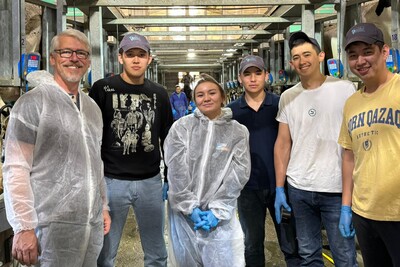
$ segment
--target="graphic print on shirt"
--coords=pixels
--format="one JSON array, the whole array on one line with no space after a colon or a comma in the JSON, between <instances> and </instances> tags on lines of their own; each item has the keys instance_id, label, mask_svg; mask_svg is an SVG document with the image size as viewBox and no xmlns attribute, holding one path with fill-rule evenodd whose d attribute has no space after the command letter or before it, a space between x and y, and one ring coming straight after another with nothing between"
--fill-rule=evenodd
<instances>
[{"instance_id":1,"label":"graphic print on shirt","mask_svg":"<svg viewBox=\"0 0 400 267\"><path fill-rule=\"evenodd\" d=\"M111 124L114 140L112 146L115 149L119 149L123 155L128 155L136 152L140 145L145 152L150 152L154 150L154 146L152 143L152 134L151 130L153 126L155 118L156 102L156 94L153 94L153 98L150 98L144 94L120 94L116 93L112 95L112 103L114 112Z\"/></svg>"}]
</instances>

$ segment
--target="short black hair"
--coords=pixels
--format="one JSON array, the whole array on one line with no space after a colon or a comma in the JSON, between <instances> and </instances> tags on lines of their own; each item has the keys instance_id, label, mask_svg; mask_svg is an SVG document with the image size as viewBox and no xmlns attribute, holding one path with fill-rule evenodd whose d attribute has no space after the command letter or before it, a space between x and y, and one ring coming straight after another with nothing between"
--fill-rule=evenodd
<instances>
[{"instance_id":1,"label":"short black hair","mask_svg":"<svg viewBox=\"0 0 400 267\"><path fill-rule=\"evenodd\" d=\"M305 43L310 43L313 47L314 49L317 53L318 55L321 51L321 49L319 47L312 43L307 41L308 40L301 39L297 39L293 41L292 48L297 47L295 46L303 45Z\"/></svg>"}]
</instances>

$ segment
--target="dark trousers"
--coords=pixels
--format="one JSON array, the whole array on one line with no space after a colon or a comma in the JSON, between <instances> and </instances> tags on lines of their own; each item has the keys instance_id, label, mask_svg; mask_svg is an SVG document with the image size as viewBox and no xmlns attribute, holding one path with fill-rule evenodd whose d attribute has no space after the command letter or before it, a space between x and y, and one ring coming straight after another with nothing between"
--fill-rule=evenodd
<instances>
[{"instance_id":1,"label":"dark trousers","mask_svg":"<svg viewBox=\"0 0 400 267\"><path fill-rule=\"evenodd\" d=\"M373 267L377 266L384 267L400 267L400 221L377 221L368 219L353 213L353 221L355 228L357 237L363 258L364 267Z\"/></svg>"},{"instance_id":2,"label":"dark trousers","mask_svg":"<svg viewBox=\"0 0 400 267\"><path fill-rule=\"evenodd\" d=\"M244 188L238 200L238 208L239 218L245 237L245 253L246 267L265 266L264 244L265 234L265 224L267 209L268 209L273 220L280 247L284 255L287 266L300 266L300 258L297 252L297 244L294 224L277 224L275 218L274 202L275 200L275 191L271 192L270 190L252 190Z\"/></svg>"}]
</instances>

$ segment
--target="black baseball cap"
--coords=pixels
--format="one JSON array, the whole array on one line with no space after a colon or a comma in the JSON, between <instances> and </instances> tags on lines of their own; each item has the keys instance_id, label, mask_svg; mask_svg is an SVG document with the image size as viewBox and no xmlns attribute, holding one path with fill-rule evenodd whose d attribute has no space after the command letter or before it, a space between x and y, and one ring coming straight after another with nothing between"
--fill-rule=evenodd
<instances>
[{"instance_id":1,"label":"black baseball cap","mask_svg":"<svg viewBox=\"0 0 400 267\"><path fill-rule=\"evenodd\" d=\"M310 43L315 46L321 51L320 45L318 43L315 39L308 36L307 35L307 34L301 31L300 31L293 33L290 37L289 41L289 45L290 51L294 46L294 42L297 40L301 39L308 43Z\"/></svg>"},{"instance_id":2,"label":"black baseball cap","mask_svg":"<svg viewBox=\"0 0 400 267\"><path fill-rule=\"evenodd\" d=\"M360 23L350 28L348 32L346 34L346 39L345 50L347 50L348 46L353 43L356 42L363 42L367 44L373 44L377 42L381 42L384 43L384 39L382 31L373 24L371 23Z\"/></svg>"}]
</instances>

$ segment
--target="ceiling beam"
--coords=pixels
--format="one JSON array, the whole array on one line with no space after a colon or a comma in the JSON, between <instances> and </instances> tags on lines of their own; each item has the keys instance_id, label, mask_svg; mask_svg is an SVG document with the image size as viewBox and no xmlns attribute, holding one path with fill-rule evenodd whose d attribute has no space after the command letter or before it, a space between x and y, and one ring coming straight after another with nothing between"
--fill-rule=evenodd
<instances>
[{"instance_id":1,"label":"ceiling beam","mask_svg":"<svg viewBox=\"0 0 400 267\"><path fill-rule=\"evenodd\" d=\"M259 44L259 42L255 40L251 39L226 39L222 40L169 40L155 41L149 40L151 49L152 48L159 46L162 48L163 46L172 45L182 46L185 45L208 44L219 44L224 45L228 44L232 45L236 43L248 43Z\"/></svg>"},{"instance_id":2,"label":"ceiling beam","mask_svg":"<svg viewBox=\"0 0 400 267\"><path fill-rule=\"evenodd\" d=\"M57 9L57 5L55 4L53 4L41 1L42 0L26 0L24 1L30 3L35 4L40 6L47 7L53 9Z\"/></svg>"},{"instance_id":3,"label":"ceiling beam","mask_svg":"<svg viewBox=\"0 0 400 267\"><path fill-rule=\"evenodd\" d=\"M193 68L221 68L221 64L217 63L213 63L207 64L208 63L203 64L193 63L188 63L186 64L160 64L160 67L163 68L180 68L184 67L184 68L188 67Z\"/></svg>"},{"instance_id":4,"label":"ceiling beam","mask_svg":"<svg viewBox=\"0 0 400 267\"><path fill-rule=\"evenodd\" d=\"M175 50L178 49L183 49L187 51L189 49L196 49L194 50L200 49L209 50L218 49L222 49L226 50L228 49L235 48L231 46L221 46L215 47L215 45L212 45L206 46L203 44L198 44L200 45L181 46L181 47L174 45L176 46L171 46L166 48L162 47L156 47L151 49L151 53L153 53L157 54L157 50L160 49L164 50L167 49ZM250 48L246 47L241 47L237 48L235 47L237 49L241 51L244 50L250 50ZM253 47L255 48L259 47L257 46L258 47Z\"/></svg>"},{"instance_id":5,"label":"ceiling beam","mask_svg":"<svg viewBox=\"0 0 400 267\"><path fill-rule=\"evenodd\" d=\"M183 46L178 43L171 45L151 46L151 50L157 52L157 50L174 50L181 49L188 50L186 49L203 50L207 50L224 49L222 50L230 49L245 50L249 49L248 47L244 46L234 46L230 44L223 44L221 45L217 43L211 44L203 44L199 43L188 45Z\"/></svg>"},{"instance_id":6,"label":"ceiling beam","mask_svg":"<svg viewBox=\"0 0 400 267\"><path fill-rule=\"evenodd\" d=\"M182 53L186 53L189 51L184 49L170 50L165 50L159 49L161 50L156 50L158 56L159 55L167 56L172 55L170 56L181 55ZM208 56L217 55L219 55L225 51L226 50L220 49L218 50L194 50L191 52L198 54L204 54ZM236 52L235 50L233 53Z\"/></svg>"},{"instance_id":7,"label":"ceiling beam","mask_svg":"<svg viewBox=\"0 0 400 267\"><path fill-rule=\"evenodd\" d=\"M248 35L267 34L271 34L278 33L277 31L273 32L274 31L256 30L228 30L224 31L222 30L220 31L145 31L137 32L140 34L144 36L184 36L205 35L209 36L216 35Z\"/></svg>"},{"instance_id":8,"label":"ceiling beam","mask_svg":"<svg viewBox=\"0 0 400 267\"><path fill-rule=\"evenodd\" d=\"M239 53L226 53L221 52L221 53L217 55L219 57L216 57L216 54L210 55L204 55L194 52L195 56L196 57L192 58L189 58L187 55L188 51L183 50L179 55L180 58L188 60L195 60L194 58L199 58L207 60L210 60L218 58L223 55L227 55L229 54L229 56L223 56L226 57L232 57L235 55L239 55ZM173 55L157 54L157 58L161 58L165 60L176 60L177 55Z\"/></svg>"},{"instance_id":9,"label":"ceiling beam","mask_svg":"<svg viewBox=\"0 0 400 267\"><path fill-rule=\"evenodd\" d=\"M179 63L192 64L209 64L218 63L219 59L217 58L210 59L200 58L196 58L190 59L184 58L179 60ZM172 64L177 62L176 58L174 59L168 59L158 58L157 62L162 62L162 64L168 64L168 63Z\"/></svg>"},{"instance_id":10,"label":"ceiling beam","mask_svg":"<svg viewBox=\"0 0 400 267\"><path fill-rule=\"evenodd\" d=\"M183 51L180 55L181 60L196 61L195 57L196 58L204 60L214 60L218 58L220 58L215 56L217 55L207 56L201 55L199 56L196 52L195 54L197 55L191 58L187 57L187 51ZM159 55L158 53L157 58L165 60L175 60L176 62L176 55L164 56L166 55ZM219 56L222 54L218 55Z\"/></svg>"},{"instance_id":11,"label":"ceiling beam","mask_svg":"<svg viewBox=\"0 0 400 267\"><path fill-rule=\"evenodd\" d=\"M220 17L208 16L198 16L194 17L144 17L124 18L120 18L109 20L103 20L103 23L110 25L114 24L135 25L145 25L149 27L154 26L182 26L211 25L242 25L246 24L269 23L287 23L300 22L302 18L298 17L294 18L270 17L259 17L229 16Z\"/></svg>"},{"instance_id":12,"label":"ceiling beam","mask_svg":"<svg viewBox=\"0 0 400 267\"><path fill-rule=\"evenodd\" d=\"M165 0L161 1L143 0L134 0L136 1L128 0L75 0L75 5L105 6L135 7L139 7L144 6L150 7L167 6L167 7L171 6L252 6L281 5L308 5L321 4L336 4L340 3L340 0L322 0L318 1L314 0L250 0L242 1L244 0L204 0L200 1L196 0ZM74 2L71 0L67 0L67 3Z\"/></svg>"}]
</instances>

